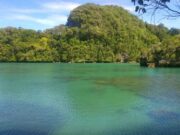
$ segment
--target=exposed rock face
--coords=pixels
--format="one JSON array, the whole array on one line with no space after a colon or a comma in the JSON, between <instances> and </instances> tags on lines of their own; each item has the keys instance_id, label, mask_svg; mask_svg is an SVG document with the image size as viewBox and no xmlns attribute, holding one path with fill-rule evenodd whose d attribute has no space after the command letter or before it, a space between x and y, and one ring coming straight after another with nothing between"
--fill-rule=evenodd
<instances>
[{"instance_id":1,"label":"exposed rock face","mask_svg":"<svg viewBox=\"0 0 180 135\"><path fill-rule=\"evenodd\" d=\"M156 67L155 63L148 63L148 67L151 68L155 68Z\"/></svg>"}]
</instances>

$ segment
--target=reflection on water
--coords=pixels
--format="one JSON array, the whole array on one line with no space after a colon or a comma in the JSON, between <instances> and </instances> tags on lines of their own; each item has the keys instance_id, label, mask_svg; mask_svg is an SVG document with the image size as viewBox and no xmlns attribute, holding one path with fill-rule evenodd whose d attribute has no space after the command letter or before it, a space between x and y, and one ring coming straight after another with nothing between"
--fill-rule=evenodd
<instances>
[{"instance_id":1,"label":"reflection on water","mask_svg":"<svg viewBox=\"0 0 180 135\"><path fill-rule=\"evenodd\" d=\"M85 135L179 135L180 131L180 69L151 69L141 68L137 65L121 64L123 65L115 64L0 64L0 135Z\"/></svg>"}]
</instances>

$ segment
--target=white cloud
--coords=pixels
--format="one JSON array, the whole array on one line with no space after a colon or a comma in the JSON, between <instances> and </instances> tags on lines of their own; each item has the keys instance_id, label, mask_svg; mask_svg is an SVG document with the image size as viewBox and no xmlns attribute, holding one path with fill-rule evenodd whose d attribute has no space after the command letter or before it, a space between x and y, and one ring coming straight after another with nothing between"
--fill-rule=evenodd
<instances>
[{"instance_id":1,"label":"white cloud","mask_svg":"<svg viewBox=\"0 0 180 135\"><path fill-rule=\"evenodd\" d=\"M131 12L135 12L135 7L133 6L122 6L123 8Z\"/></svg>"},{"instance_id":2,"label":"white cloud","mask_svg":"<svg viewBox=\"0 0 180 135\"><path fill-rule=\"evenodd\" d=\"M17 15L14 15L9 18L13 20L29 21L43 25L50 27L48 26L54 26L60 24L58 23L63 23L67 21L67 16L61 15L52 15L42 19L43 18L38 18L26 15L21 14Z\"/></svg>"},{"instance_id":3,"label":"white cloud","mask_svg":"<svg viewBox=\"0 0 180 135\"><path fill-rule=\"evenodd\" d=\"M61 24L65 24L67 21L67 16L71 10L72 10L80 5L79 3L69 2L48 2L44 3L40 3L38 7L36 8L12 8L6 11L6 16L2 17L12 21L21 21L34 23L42 25L45 27L52 27Z\"/></svg>"},{"instance_id":4,"label":"white cloud","mask_svg":"<svg viewBox=\"0 0 180 135\"><path fill-rule=\"evenodd\" d=\"M14 13L20 13L27 14L40 13L46 13L47 11L48 10L40 9L18 9L14 8L14 9L9 10Z\"/></svg>"},{"instance_id":5,"label":"white cloud","mask_svg":"<svg viewBox=\"0 0 180 135\"><path fill-rule=\"evenodd\" d=\"M8 11L12 12L19 13L27 14L42 13L58 13L69 12L74 9L80 5L79 3L67 2L49 2L47 3L41 3L43 4L39 5L39 8L29 8L19 9L15 8Z\"/></svg>"},{"instance_id":6,"label":"white cloud","mask_svg":"<svg viewBox=\"0 0 180 135\"><path fill-rule=\"evenodd\" d=\"M46 9L59 11L59 10L63 11L61 10L66 11L72 10L80 5L79 3L67 2L48 2L50 3L45 3L41 6Z\"/></svg>"}]
</instances>

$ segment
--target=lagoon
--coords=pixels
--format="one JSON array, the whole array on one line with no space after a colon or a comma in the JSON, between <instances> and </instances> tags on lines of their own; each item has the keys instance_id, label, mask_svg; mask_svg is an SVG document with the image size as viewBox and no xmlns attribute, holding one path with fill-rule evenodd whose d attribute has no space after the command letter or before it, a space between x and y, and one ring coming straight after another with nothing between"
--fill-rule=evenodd
<instances>
[{"instance_id":1,"label":"lagoon","mask_svg":"<svg viewBox=\"0 0 180 135\"><path fill-rule=\"evenodd\" d=\"M157 68L153 69L140 67L136 64L49 64L42 64L8 63L0 63L0 135L180 135L180 68Z\"/></svg>"}]
</instances>

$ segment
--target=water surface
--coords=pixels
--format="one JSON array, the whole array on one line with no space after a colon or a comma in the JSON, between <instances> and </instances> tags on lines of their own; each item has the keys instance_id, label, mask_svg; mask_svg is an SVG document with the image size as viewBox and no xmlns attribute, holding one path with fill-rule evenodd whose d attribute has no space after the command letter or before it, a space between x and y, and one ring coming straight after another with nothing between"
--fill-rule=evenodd
<instances>
[{"instance_id":1,"label":"water surface","mask_svg":"<svg viewBox=\"0 0 180 135\"><path fill-rule=\"evenodd\" d=\"M0 64L0 135L180 135L180 69L176 68L159 68L155 69L141 68L137 65L127 64Z\"/></svg>"}]
</instances>

